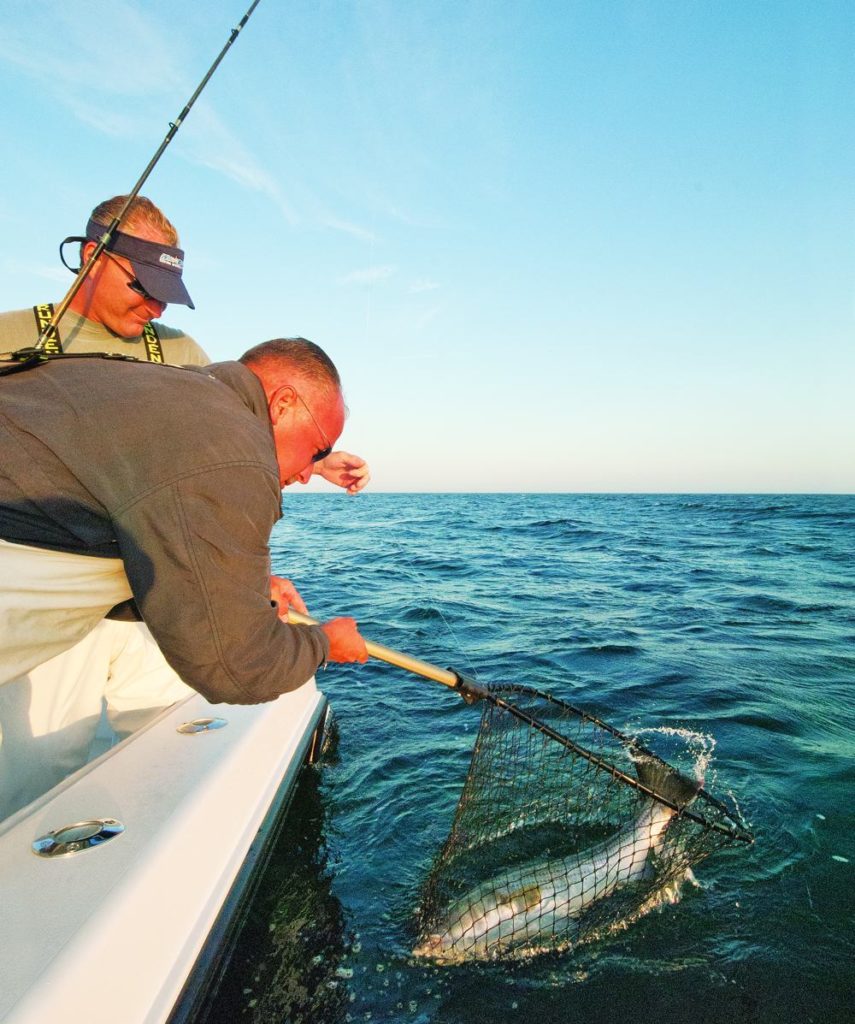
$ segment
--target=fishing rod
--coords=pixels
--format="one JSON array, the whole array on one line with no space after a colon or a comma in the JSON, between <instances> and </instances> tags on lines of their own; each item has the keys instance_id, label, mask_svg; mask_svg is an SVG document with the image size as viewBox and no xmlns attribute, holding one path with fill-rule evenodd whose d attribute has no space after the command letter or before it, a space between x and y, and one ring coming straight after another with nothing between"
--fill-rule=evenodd
<instances>
[{"instance_id":1,"label":"fishing rod","mask_svg":"<svg viewBox=\"0 0 855 1024\"><path fill-rule=\"evenodd\" d=\"M98 241L90 257L82 267L65 296L56 308L50 320L40 333L33 347L24 349L13 354L13 358L23 361L19 369L24 369L47 358L43 348L56 330L59 323L99 257L109 243L142 187L203 90L261 0L254 0L238 24L231 32L224 46L175 120L169 123L169 130L153 156L128 195L126 201Z\"/></svg>"}]
</instances>

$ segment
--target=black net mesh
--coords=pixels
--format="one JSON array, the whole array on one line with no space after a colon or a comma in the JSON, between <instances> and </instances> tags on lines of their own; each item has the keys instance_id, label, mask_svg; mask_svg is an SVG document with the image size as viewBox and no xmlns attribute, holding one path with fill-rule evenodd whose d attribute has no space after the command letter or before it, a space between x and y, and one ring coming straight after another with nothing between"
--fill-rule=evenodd
<instances>
[{"instance_id":1,"label":"black net mesh","mask_svg":"<svg viewBox=\"0 0 855 1024\"><path fill-rule=\"evenodd\" d=\"M674 894L691 866L719 848L735 842L752 842L735 808L711 797L698 781L687 779L642 745L574 707L530 688L493 687L485 700L480 729L451 832L430 872L421 898L415 954L448 961L523 956L564 949L624 926Z\"/></svg>"}]
</instances>

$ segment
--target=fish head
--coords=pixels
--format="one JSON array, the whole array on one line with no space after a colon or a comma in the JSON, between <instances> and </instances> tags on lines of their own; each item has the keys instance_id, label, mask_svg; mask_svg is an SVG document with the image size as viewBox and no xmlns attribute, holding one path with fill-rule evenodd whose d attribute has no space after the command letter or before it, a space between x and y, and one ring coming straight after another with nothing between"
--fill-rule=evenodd
<instances>
[{"instance_id":1,"label":"fish head","mask_svg":"<svg viewBox=\"0 0 855 1024\"><path fill-rule=\"evenodd\" d=\"M449 962L471 957L485 956L496 943L496 934L502 935L504 922L510 922L517 918L521 919L541 902L542 892L538 885L529 883L511 891L499 886L487 893L480 892L456 901L437 928L425 936L413 950L414 956ZM514 934L511 927L507 935Z\"/></svg>"},{"instance_id":2,"label":"fish head","mask_svg":"<svg viewBox=\"0 0 855 1024\"><path fill-rule=\"evenodd\" d=\"M445 932L433 932L422 938L420 942L413 948L412 953L413 957L449 962L457 958L453 948L449 933Z\"/></svg>"},{"instance_id":3,"label":"fish head","mask_svg":"<svg viewBox=\"0 0 855 1024\"><path fill-rule=\"evenodd\" d=\"M413 955L440 960L454 959L459 955L460 951L477 943L490 926L499 909L495 900L478 894L472 894L454 902L432 929L413 950Z\"/></svg>"}]
</instances>

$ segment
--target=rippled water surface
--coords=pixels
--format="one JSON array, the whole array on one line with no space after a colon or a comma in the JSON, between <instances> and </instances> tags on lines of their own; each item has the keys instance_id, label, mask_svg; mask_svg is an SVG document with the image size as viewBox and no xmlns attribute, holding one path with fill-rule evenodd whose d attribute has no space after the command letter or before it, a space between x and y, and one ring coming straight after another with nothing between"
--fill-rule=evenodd
<instances>
[{"instance_id":1,"label":"rippled water surface","mask_svg":"<svg viewBox=\"0 0 855 1024\"><path fill-rule=\"evenodd\" d=\"M381 664L329 669L318 677L336 712L340 734L338 763L326 766L308 818L324 821L326 866L316 872L329 911L302 932L313 972L314 1002L309 1010L289 1003L292 1019L460 1022L519 1020L603 1022L639 1018L655 1021L835 1022L853 1019L853 678L855 674L855 498L844 496L396 495L285 495L285 517L274 534L274 567L294 579L317 617L353 614L367 637L490 682L516 682L545 689L628 731L686 729L714 745L706 786L732 795L756 836L756 844L716 854L696 869L700 887L599 944L517 965L426 966L411 959L410 919L424 872L447 834L478 728L479 712L442 687ZM270 968L263 965L246 981L239 1013L248 1019L266 1004L264 1020L279 1020L269 1001ZM276 935L276 908L266 907L261 927ZM294 888L311 885L295 872Z\"/></svg>"}]
</instances>

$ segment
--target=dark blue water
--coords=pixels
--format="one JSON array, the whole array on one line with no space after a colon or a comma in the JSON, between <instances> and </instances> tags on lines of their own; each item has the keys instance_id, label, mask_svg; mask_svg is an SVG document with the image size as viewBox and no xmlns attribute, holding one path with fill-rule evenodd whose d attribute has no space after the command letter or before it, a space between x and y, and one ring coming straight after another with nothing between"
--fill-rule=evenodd
<instances>
[{"instance_id":1,"label":"dark blue water","mask_svg":"<svg viewBox=\"0 0 855 1024\"><path fill-rule=\"evenodd\" d=\"M757 842L717 854L697 867L700 888L685 888L681 899L598 944L518 965L428 966L411 960L408 922L425 870L448 831L478 726L480 713L443 688L387 666L330 667L318 680L334 706L340 731L339 762L323 770L321 793L333 897L340 901L345 924L344 953L332 943L312 960L330 967L321 983L333 995L329 1019L461 1022L519 1020L603 1022L641 1017L655 1021L850 1021L853 1015L853 682L855 675L855 498L850 496L502 495L285 495L285 517L274 534L274 566L296 581L316 617L353 614L367 637L490 682L518 682L550 691L628 731L679 729L714 748L706 788L734 796Z\"/></svg>"}]
</instances>

